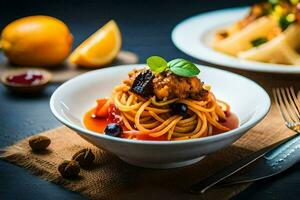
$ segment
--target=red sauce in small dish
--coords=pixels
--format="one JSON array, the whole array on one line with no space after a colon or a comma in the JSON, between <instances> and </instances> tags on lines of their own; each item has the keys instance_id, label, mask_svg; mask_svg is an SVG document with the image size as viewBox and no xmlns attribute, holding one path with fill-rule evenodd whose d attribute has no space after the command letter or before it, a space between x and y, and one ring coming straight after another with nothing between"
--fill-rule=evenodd
<instances>
[{"instance_id":1,"label":"red sauce in small dish","mask_svg":"<svg viewBox=\"0 0 300 200\"><path fill-rule=\"evenodd\" d=\"M22 85L35 85L39 84L44 77L40 72L36 71L28 71L20 74L12 75L7 77L6 81L11 84Z\"/></svg>"}]
</instances>

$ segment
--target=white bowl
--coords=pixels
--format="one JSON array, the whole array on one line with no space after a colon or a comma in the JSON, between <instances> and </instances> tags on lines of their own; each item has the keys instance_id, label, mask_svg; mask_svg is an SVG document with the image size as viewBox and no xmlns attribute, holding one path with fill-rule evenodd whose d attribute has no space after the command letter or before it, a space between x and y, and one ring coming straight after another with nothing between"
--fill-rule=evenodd
<instances>
[{"instance_id":1,"label":"white bowl","mask_svg":"<svg viewBox=\"0 0 300 200\"><path fill-rule=\"evenodd\" d=\"M133 68L139 68L146 65L125 65L96 70L76 77L61 85L53 94L50 101L50 106L53 113L58 120L76 132L83 138L98 147L106 150L116 155L127 163L139 166L153 168L173 168L188 165L196 162L200 160L206 155L214 152L228 146L238 139L247 131L263 119L270 107L270 99L267 93L258 85L252 81L239 75L213 68L199 66L201 72L199 77L206 83L211 85L216 97L229 103L233 112L238 116L240 123L239 127L228 132L217 135L202 138L183 141L150 141L132 140L114 137L109 136L91 131L84 127L82 121L83 115L96 104L96 99L109 96L114 86L118 84L123 80L127 78L127 73Z\"/></svg>"}]
</instances>

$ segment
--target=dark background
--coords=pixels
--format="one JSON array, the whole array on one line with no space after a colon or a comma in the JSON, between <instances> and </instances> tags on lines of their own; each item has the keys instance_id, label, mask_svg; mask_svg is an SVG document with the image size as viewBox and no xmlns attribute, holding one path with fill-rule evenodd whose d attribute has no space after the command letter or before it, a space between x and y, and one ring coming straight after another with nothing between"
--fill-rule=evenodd
<instances>
[{"instance_id":1,"label":"dark background","mask_svg":"<svg viewBox=\"0 0 300 200\"><path fill-rule=\"evenodd\" d=\"M123 49L134 51L140 58L140 62L144 62L145 58L153 54L162 56L168 59L179 57L187 58L194 61L199 62L182 53L174 47L170 39L172 28L184 18L207 11L224 8L250 5L255 0L180 0L150 0L123 1L119 0L93 1L65 1L40 0L32 1L1 0L0 5L0 31L7 24L15 19L26 16L41 14L54 16L64 21L69 27L75 38L74 46L78 45L82 40L95 31L110 19L115 19L119 25L123 36ZM18 140L28 136L60 125L51 114L48 104L49 99L52 93L59 85L51 85L42 95L32 98L15 96L7 92L0 84L0 148L10 145ZM24 169L5 162L0 161L0 199L84 199L84 197L69 191L59 186L40 179L30 174ZM299 199L300 191L300 163L281 175L254 184L245 191L233 199ZM199 24L200 27L206 24Z\"/></svg>"}]
</instances>

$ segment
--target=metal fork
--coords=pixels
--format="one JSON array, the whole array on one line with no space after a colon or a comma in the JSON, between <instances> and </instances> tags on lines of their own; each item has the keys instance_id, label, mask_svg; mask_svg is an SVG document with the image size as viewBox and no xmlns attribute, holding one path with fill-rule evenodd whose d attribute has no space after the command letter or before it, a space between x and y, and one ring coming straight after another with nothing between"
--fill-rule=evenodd
<instances>
[{"instance_id":1,"label":"metal fork","mask_svg":"<svg viewBox=\"0 0 300 200\"><path fill-rule=\"evenodd\" d=\"M300 106L299 102L297 98L293 87L288 87L284 88L276 88L272 90L274 96L275 102L279 110L281 115L285 122L285 125L290 129L298 133L300 133Z\"/></svg>"}]
</instances>

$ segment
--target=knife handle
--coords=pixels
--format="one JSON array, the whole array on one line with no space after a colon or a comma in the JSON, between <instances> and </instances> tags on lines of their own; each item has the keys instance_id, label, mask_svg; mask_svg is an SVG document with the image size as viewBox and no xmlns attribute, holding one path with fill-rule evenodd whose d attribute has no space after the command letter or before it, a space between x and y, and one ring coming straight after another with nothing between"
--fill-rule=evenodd
<instances>
[{"instance_id":1,"label":"knife handle","mask_svg":"<svg viewBox=\"0 0 300 200\"><path fill-rule=\"evenodd\" d=\"M276 147L267 153L262 157L252 164L254 166L246 170L242 175L236 176L232 176L227 178L218 184L218 186L227 186L242 183L252 182L273 176L282 172L289 168L295 164L300 161L300 134L296 137L292 138L284 143Z\"/></svg>"},{"instance_id":2,"label":"knife handle","mask_svg":"<svg viewBox=\"0 0 300 200\"><path fill-rule=\"evenodd\" d=\"M223 169L222 169L211 176L208 177L195 184L190 188L190 192L200 194L202 194L207 190L223 180L240 170L247 166L261 157L266 153L266 149L263 149L258 152L256 152L242 159L235 163L234 163Z\"/></svg>"},{"instance_id":3,"label":"knife handle","mask_svg":"<svg viewBox=\"0 0 300 200\"><path fill-rule=\"evenodd\" d=\"M264 159L266 159L269 165L273 168L280 168L281 170L282 171L290 167L300 160L300 137L298 134L298 137L296 137L284 143L273 149L264 156Z\"/></svg>"},{"instance_id":4,"label":"knife handle","mask_svg":"<svg viewBox=\"0 0 300 200\"><path fill-rule=\"evenodd\" d=\"M254 162L275 148L289 140L290 140L297 136L297 134L296 134L278 142L274 144L268 146L258 151L253 153L246 157L241 159L225 168L220 170L211 176L208 177L191 186L190 191L191 193L202 194L210 188L214 186L223 180L237 172Z\"/></svg>"}]
</instances>

